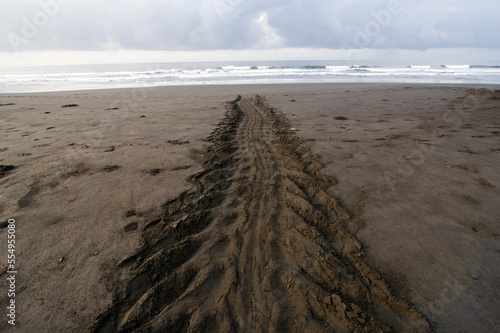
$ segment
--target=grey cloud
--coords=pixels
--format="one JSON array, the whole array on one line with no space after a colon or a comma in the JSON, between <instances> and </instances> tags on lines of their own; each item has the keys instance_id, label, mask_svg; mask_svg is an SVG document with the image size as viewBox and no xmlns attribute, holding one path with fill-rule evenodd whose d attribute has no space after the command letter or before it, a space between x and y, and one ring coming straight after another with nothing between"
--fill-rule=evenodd
<instances>
[{"instance_id":1,"label":"grey cloud","mask_svg":"<svg viewBox=\"0 0 500 333\"><path fill-rule=\"evenodd\" d=\"M12 40L17 41L19 50L99 50L116 48L154 50L174 50L247 49L281 47L326 48L336 49L346 47L417 49L452 47L477 47L500 48L500 21L495 17L500 9L499 1L483 0L480 6L473 2L462 0L449 1L413 0L361 0L357 1L337 0L293 0L289 1L235 0L154 0L146 1L118 0L114 1L92 0L5 0L0 7L0 51L13 51ZM42 18L45 11L40 4L60 3L56 14L48 18L47 24L37 24L35 17ZM25 35L29 24L35 25L36 34ZM401 10L390 14L388 8L399 3Z\"/></svg>"}]
</instances>

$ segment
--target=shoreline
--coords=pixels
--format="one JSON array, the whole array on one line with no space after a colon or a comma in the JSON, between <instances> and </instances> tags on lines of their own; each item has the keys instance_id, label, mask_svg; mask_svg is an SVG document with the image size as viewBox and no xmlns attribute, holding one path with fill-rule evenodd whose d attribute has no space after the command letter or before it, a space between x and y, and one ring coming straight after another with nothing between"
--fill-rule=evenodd
<instances>
[{"instance_id":1,"label":"shoreline","mask_svg":"<svg viewBox=\"0 0 500 333\"><path fill-rule=\"evenodd\" d=\"M184 179L201 171L206 139L224 117L226 104L238 95L263 95L267 104L282 111L296 130L296 134L320 158L323 173L339 182L328 189L328 194L339 199L354 216L349 231L355 234L366 249L368 262L387 280L398 296L408 300L429 319L433 329L439 333L453 330L484 331L498 329L498 268L491 265L498 260L500 230L497 224L500 177L495 170L500 158L500 120L498 95L478 92L479 85L369 84L313 84L186 86L32 93L0 95L1 107L3 139L0 145L0 164L16 166L1 176L0 183L6 190L0 196L0 220L16 219L19 267L18 323L26 329L55 327L68 332L83 329L112 302L113 280L127 281L128 271L114 268L117 263L140 247L140 230L161 212L162 205L191 187ZM6 229L0 229L0 237L6 237Z\"/></svg>"},{"instance_id":2,"label":"shoreline","mask_svg":"<svg viewBox=\"0 0 500 333\"><path fill-rule=\"evenodd\" d=\"M42 91L28 92L0 92L0 98L5 97L22 95L39 94L64 93L86 93L102 91L109 91L109 92L125 90L139 90L144 89L148 90L167 89L204 89L204 88L217 90L229 87L240 87L244 89L254 87L258 89L265 87L285 87L289 86L293 87L304 86L302 87L313 86L321 87L322 86L336 88L343 86L359 87L368 86L392 86L449 87L470 88L474 89L483 88L496 90L500 90L500 83L491 84L483 83L412 83L390 82L301 82L279 83L228 83L226 84L200 84L178 85L154 86L143 86L131 87L109 88L81 89L67 90Z\"/></svg>"}]
</instances>

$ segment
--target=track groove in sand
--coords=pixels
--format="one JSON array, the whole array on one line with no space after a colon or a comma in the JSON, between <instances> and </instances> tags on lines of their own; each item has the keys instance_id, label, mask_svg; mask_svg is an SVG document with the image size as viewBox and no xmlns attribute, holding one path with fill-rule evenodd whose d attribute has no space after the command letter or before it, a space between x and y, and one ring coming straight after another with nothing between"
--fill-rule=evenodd
<instances>
[{"instance_id":1,"label":"track groove in sand","mask_svg":"<svg viewBox=\"0 0 500 333\"><path fill-rule=\"evenodd\" d=\"M428 322L415 310L393 296L387 284L363 260L364 252L361 245L347 229L350 217L337 201L324 191L335 182L319 172L320 165L313 154L289 131L290 125L282 113L264 104L259 96L236 99L228 105L226 117L209 139L213 143L207 151L206 169L191 177L194 187L165 204L163 217L149 223L143 230L144 245L138 253L120 263L119 267L131 269L133 277L115 299L111 308L101 314L89 328L93 332L386 332L430 332Z\"/></svg>"}]
</instances>

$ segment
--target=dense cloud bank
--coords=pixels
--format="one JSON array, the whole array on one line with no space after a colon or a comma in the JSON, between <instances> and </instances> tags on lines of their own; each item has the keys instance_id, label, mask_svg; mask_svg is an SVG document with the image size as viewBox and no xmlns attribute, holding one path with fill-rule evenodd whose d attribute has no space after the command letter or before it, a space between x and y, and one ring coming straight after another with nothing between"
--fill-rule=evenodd
<instances>
[{"instance_id":1,"label":"dense cloud bank","mask_svg":"<svg viewBox=\"0 0 500 333\"><path fill-rule=\"evenodd\" d=\"M288 47L307 48L360 48L383 49L391 48L421 50L430 48L465 47L500 48L500 21L497 16L500 11L500 2L487 0L476 2L464 0L356 0L194 0L4 0L0 6L0 51L69 50L108 50L118 48L128 49L184 51L197 50L219 50L264 49Z\"/></svg>"}]
</instances>

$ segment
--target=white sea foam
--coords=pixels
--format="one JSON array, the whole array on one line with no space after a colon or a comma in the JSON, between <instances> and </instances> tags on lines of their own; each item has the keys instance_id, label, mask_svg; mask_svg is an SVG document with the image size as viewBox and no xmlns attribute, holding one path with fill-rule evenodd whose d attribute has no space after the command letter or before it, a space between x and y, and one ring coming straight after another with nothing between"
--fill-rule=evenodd
<instances>
[{"instance_id":1,"label":"white sea foam","mask_svg":"<svg viewBox=\"0 0 500 333\"><path fill-rule=\"evenodd\" d=\"M409 67L413 69L430 69L433 67L430 65L410 65Z\"/></svg>"},{"instance_id":2,"label":"white sea foam","mask_svg":"<svg viewBox=\"0 0 500 333\"><path fill-rule=\"evenodd\" d=\"M500 84L500 65L428 65L422 64L414 65L401 63L387 64L372 62L353 64L339 61L323 62L259 62L215 64L211 63L157 64L99 65L72 67L58 67L11 69L0 70L0 92L6 93L19 92L33 92L65 90L146 87L179 85L260 83L333 82L448 83L471 83Z\"/></svg>"},{"instance_id":3,"label":"white sea foam","mask_svg":"<svg viewBox=\"0 0 500 333\"><path fill-rule=\"evenodd\" d=\"M444 65L445 68L454 69L470 69L470 65Z\"/></svg>"}]
</instances>

